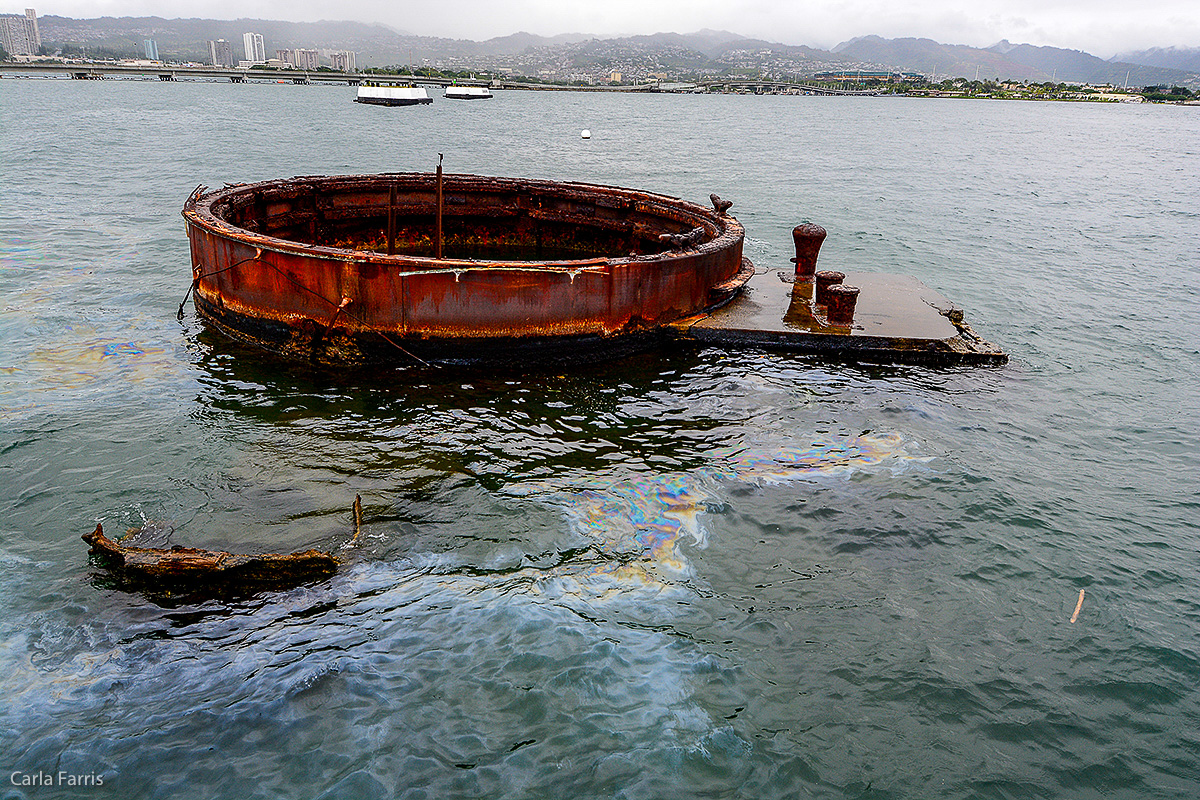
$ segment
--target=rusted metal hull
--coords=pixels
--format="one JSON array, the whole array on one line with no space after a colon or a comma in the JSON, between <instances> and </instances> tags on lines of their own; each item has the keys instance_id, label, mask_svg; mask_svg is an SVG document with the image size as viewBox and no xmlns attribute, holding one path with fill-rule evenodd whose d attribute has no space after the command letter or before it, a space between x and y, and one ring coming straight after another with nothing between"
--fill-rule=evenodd
<instances>
[{"instance_id":1,"label":"rusted metal hull","mask_svg":"<svg viewBox=\"0 0 1200 800\"><path fill-rule=\"evenodd\" d=\"M434 174L385 175L299 178L194 193L183 210L191 246L195 302L199 314L222 332L285 356L341 364L418 358L445 360L507 360L520 357L590 360L652 346L664 325L718 306L735 296L754 269L742 258L743 227L729 214L661 195L594 185L472 176L445 176L440 210ZM438 244L444 244L443 258L432 257ZM433 241L444 226L444 242Z\"/></svg>"}]
</instances>

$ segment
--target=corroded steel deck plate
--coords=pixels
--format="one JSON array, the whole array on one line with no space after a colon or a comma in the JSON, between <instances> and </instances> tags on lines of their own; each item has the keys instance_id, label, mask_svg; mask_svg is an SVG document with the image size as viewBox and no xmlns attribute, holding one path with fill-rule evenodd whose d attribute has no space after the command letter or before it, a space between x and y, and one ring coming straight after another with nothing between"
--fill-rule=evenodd
<instances>
[{"instance_id":1,"label":"corroded steel deck plate","mask_svg":"<svg viewBox=\"0 0 1200 800\"><path fill-rule=\"evenodd\" d=\"M820 306L812 306L813 283L794 283L790 274L770 270L749 280L741 296L717 311L675 324L672 328L681 339L722 346L750 347L816 354L856 361L940 364L1006 364L1008 356L996 346L982 339L963 321L962 312L945 297L912 277L883 274L846 272L844 282L861 290L851 326L829 326Z\"/></svg>"},{"instance_id":2,"label":"corroded steel deck plate","mask_svg":"<svg viewBox=\"0 0 1200 800\"><path fill-rule=\"evenodd\" d=\"M191 246L194 299L200 316L226 334L288 357L337 364L428 358L453 361L543 359L589 360L653 346L668 323L721 306L735 295L754 270L742 256L744 230L718 197L711 208L652 193L585 184L447 174L439 197L435 174L398 174L294 178L192 193L183 210Z\"/></svg>"}]
</instances>

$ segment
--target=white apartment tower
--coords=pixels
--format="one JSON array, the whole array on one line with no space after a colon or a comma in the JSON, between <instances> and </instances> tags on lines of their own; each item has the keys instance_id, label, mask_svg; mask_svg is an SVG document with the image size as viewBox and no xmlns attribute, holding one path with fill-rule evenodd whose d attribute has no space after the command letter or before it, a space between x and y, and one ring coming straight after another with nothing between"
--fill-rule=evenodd
<instances>
[{"instance_id":1,"label":"white apartment tower","mask_svg":"<svg viewBox=\"0 0 1200 800\"><path fill-rule=\"evenodd\" d=\"M250 32L243 33L243 41L246 60L255 63L261 63L266 61L263 35Z\"/></svg>"}]
</instances>

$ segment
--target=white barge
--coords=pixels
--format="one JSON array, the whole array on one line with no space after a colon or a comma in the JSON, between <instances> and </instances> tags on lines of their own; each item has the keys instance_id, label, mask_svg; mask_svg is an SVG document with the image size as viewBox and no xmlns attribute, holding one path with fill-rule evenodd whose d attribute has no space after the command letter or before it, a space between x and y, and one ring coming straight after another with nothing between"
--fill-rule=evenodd
<instances>
[{"instance_id":1,"label":"white barge","mask_svg":"<svg viewBox=\"0 0 1200 800\"><path fill-rule=\"evenodd\" d=\"M423 104L428 104L433 102L426 89L406 84L382 84L371 82L367 82L359 85L355 102L370 104L392 106L403 106Z\"/></svg>"},{"instance_id":2,"label":"white barge","mask_svg":"<svg viewBox=\"0 0 1200 800\"><path fill-rule=\"evenodd\" d=\"M464 99L468 100L479 99L491 99L493 96L488 87L478 86L464 86L452 85L445 88L444 97L450 99Z\"/></svg>"}]
</instances>

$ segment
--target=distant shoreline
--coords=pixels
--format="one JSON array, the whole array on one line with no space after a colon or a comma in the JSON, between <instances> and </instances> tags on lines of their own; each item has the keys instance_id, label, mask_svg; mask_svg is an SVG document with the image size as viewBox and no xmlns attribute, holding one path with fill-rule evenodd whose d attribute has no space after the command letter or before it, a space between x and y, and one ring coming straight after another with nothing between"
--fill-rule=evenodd
<instances>
[{"instance_id":1,"label":"distant shoreline","mask_svg":"<svg viewBox=\"0 0 1200 800\"><path fill-rule=\"evenodd\" d=\"M240 69L194 65L148 63L38 61L34 62L0 62L0 78L46 80L74 79L179 82L305 84L319 83L357 85L364 80L405 81L435 86L462 85L486 86L501 91L562 91L600 93L742 95L919 97L932 99L1011 100L1131 104L1200 105L1200 96L1185 89L1178 95L1162 92L1146 93L1108 86L1093 87L1070 84L1019 84L1012 82L949 80L938 85L903 88L894 84L851 88L852 84L838 85L757 79L727 79L696 83L677 81L639 84L579 85L505 79L481 79L427 75L336 72L328 69L314 70Z\"/></svg>"}]
</instances>

